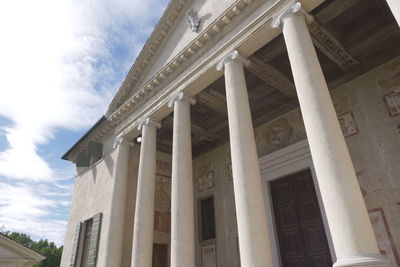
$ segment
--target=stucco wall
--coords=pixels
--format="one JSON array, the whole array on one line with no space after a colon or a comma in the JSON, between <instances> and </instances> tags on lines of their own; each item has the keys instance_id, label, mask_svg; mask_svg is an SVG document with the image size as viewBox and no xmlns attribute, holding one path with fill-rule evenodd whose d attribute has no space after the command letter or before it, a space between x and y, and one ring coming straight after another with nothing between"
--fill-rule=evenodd
<instances>
[{"instance_id":1,"label":"stucco wall","mask_svg":"<svg viewBox=\"0 0 400 267\"><path fill-rule=\"evenodd\" d=\"M78 224L92 217L96 214L101 212L103 214L100 237L98 255L98 266L104 266L105 254L105 245L107 242L106 230L108 229L111 219L109 215L111 196L113 185L112 173L115 166L115 162L116 150L112 149L112 142L106 142L105 147L105 153L102 159L89 168L83 170L78 174L74 188L69 220L66 235L61 263L61 267L69 266L72 249L73 239L75 230ZM136 193L136 189L137 171L139 155L139 146L131 147L129 163L128 180L127 210L125 220L127 229L132 229L130 226L133 217L134 197L131 195ZM125 238L124 248L128 250L131 245L131 239ZM129 230L128 230L125 236L129 236Z\"/></svg>"}]
</instances>

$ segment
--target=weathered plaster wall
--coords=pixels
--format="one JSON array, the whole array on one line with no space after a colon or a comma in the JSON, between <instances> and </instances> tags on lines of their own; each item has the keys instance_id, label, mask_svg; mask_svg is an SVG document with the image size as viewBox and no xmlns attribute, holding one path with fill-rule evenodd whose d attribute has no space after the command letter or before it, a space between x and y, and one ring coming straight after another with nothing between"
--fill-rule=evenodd
<instances>
[{"instance_id":1,"label":"weathered plaster wall","mask_svg":"<svg viewBox=\"0 0 400 267\"><path fill-rule=\"evenodd\" d=\"M357 78L334 91L333 96L336 110L339 115L348 112L352 112L359 132L345 138L348 146L370 216L379 242L381 251L388 256L391 266L400 266L400 259L397 251L400 247L400 167L399 163L400 157L400 116L390 117L388 107L383 97L387 94L400 89L400 57L386 64ZM395 263L397 257L397 265Z\"/></svg>"},{"instance_id":2,"label":"weathered plaster wall","mask_svg":"<svg viewBox=\"0 0 400 267\"><path fill-rule=\"evenodd\" d=\"M382 254L387 256L390 266L400 266L400 260L398 256L400 245L400 165L400 115L391 117L383 97L389 93L400 89L400 57L349 82L333 91L332 96L353 162ZM212 265L202 265L202 245L216 243L216 259L219 266L238 266L237 231L234 206L233 184L230 178L230 166L229 145L226 144L194 160L195 198L196 203L202 198L210 195L214 195L216 221L216 240L201 243L196 232L196 266L214 266ZM258 152L260 157L307 138L299 109L295 109L280 117L255 129L255 134ZM199 221L196 205L196 223Z\"/></svg>"}]
</instances>

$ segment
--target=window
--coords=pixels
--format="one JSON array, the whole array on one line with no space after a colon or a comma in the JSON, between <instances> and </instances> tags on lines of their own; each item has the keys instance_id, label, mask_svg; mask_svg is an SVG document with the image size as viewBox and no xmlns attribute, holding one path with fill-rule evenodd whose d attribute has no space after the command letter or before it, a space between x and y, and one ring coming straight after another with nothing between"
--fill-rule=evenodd
<instances>
[{"instance_id":1,"label":"window","mask_svg":"<svg viewBox=\"0 0 400 267\"><path fill-rule=\"evenodd\" d=\"M213 196L200 200L199 206L200 228L200 240L203 241L216 238L215 219L214 204L214 200Z\"/></svg>"},{"instance_id":2,"label":"window","mask_svg":"<svg viewBox=\"0 0 400 267\"><path fill-rule=\"evenodd\" d=\"M98 246L100 235L100 233L102 214L100 213L85 221L80 223L77 227L75 231L74 241L73 246L70 264L70 267L94 267L96 266Z\"/></svg>"},{"instance_id":3,"label":"window","mask_svg":"<svg viewBox=\"0 0 400 267\"><path fill-rule=\"evenodd\" d=\"M87 258L88 258L89 246L90 241L92 232L93 220L94 219L89 219L89 220L85 222L85 226L84 228L82 244L81 257L78 256L78 257L80 264L79 266L84 267L86 266Z\"/></svg>"}]
</instances>

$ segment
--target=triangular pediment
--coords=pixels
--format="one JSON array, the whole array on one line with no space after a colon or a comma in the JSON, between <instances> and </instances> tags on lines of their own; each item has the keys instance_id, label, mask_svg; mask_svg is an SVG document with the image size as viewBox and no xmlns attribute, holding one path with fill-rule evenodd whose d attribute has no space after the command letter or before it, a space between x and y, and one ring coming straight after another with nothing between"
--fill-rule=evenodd
<instances>
[{"instance_id":1,"label":"triangular pediment","mask_svg":"<svg viewBox=\"0 0 400 267\"><path fill-rule=\"evenodd\" d=\"M127 101L139 90L145 86L151 88L153 80L155 85L173 70L175 66L177 69L191 54L200 49L210 36L208 29L224 12L234 4L242 1L228 0L172 0L139 55L109 107L107 114L107 118ZM214 26L214 30L218 31L218 26ZM164 73L159 73L165 68L167 69ZM168 70L168 65L171 65Z\"/></svg>"},{"instance_id":2,"label":"triangular pediment","mask_svg":"<svg viewBox=\"0 0 400 267\"><path fill-rule=\"evenodd\" d=\"M36 261L40 261L44 259L44 257L35 251L24 246L15 241L14 241L7 237L0 234L0 262L3 260L23 260Z\"/></svg>"}]
</instances>

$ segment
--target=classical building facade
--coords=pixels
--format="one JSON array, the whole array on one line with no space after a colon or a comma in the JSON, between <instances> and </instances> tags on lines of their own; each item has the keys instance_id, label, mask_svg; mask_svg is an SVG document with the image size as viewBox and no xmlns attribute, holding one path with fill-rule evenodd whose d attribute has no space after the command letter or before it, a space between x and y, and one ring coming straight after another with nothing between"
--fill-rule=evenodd
<instances>
[{"instance_id":1,"label":"classical building facade","mask_svg":"<svg viewBox=\"0 0 400 267\"><path fill-rule=\"evenodd\" d=\"M105 116L62 157L77 164L77 175L61 266L136 267L182 267L363 266L400 266L400 164L400 1L396 0L172 0L114 98Z\"/></svg>"}]
</instances>

